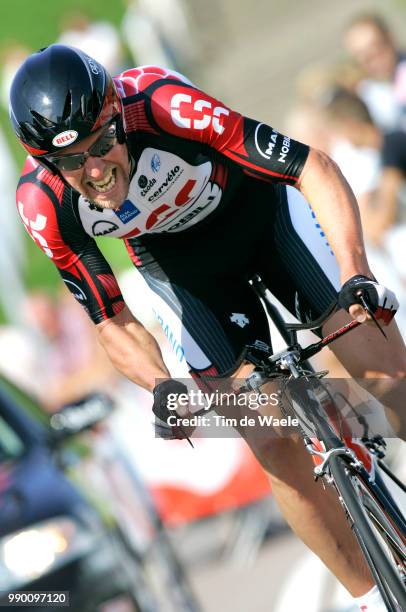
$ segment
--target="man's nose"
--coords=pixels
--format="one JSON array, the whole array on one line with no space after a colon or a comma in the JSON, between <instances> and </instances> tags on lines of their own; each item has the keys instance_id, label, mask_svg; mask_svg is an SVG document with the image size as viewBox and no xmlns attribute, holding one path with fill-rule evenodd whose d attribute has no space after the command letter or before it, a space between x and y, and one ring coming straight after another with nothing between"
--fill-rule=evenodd
<instances>
[{"instance_id":1,"label":"man's nose","mask_svg":"<svg viewBox=\"0 0 406 612\"><path fill-rule=\"evenodd\" d=\"M85 170L87 176L93 179L100 179L103 175L105 171L105 163L102 158L98 157L89 156L86 161L84 166Z\"/></svg>"}]
</instances>

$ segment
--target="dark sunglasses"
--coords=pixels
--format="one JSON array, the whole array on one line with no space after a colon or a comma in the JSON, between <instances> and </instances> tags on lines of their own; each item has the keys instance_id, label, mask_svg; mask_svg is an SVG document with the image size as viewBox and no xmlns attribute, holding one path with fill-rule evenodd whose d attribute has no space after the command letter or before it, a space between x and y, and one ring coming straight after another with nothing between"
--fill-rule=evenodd
<instances>
[{"instance_id":1,"label":"dark sunglasses","mask_svg":"<svg viewBox=\"0 0 406 612\"><path fill-rule=\"evenodd\" d=\"M86 161L90 156L97 157L103 157L108 154L111 150L118 142L116 121L114 119L114 122L110 123L106 129L87 151L68 155L55 156L45 155L46 160L62 171L70 171L77 170L83 167Z\"/></svg>"}]
</instances>

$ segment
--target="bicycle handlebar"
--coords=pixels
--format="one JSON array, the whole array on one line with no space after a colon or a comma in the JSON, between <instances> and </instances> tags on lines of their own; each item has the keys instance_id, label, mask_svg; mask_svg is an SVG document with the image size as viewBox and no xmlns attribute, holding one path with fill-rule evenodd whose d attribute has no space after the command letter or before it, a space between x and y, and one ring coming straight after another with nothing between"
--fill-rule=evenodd
<instances>
[{"instance_id":1,"label":"bicycle handlebar","mask_svg":"<svg viewBox=\"0 0 406 612\"><path fill-rule=\"evenodd\" d=\"M359 321L353 320L334 332L332 332L317 342L308 346L301 350L301 358L305 360L313 356L318 353L321 349L330 344L335 340L340 337L362 324Z\"/></svg>"}]
</instances>

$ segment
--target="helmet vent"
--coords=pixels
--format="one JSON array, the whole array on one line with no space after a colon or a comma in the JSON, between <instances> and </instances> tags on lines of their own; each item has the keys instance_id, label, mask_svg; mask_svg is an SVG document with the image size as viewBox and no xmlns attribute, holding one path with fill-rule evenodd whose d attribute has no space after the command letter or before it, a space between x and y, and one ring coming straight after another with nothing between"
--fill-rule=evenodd
<instances>
[{"instance_id":1,"label":"helmet vent","mask_svg":"<svg viewBox=\"0 0 406 612\"><path fill-rule=\"evenodd\" d=\"M65 103L62 116L62 120L65 121L71 116L72 106L72 96L71 91L69 91L66 97Z\"/></svg>"},{"instance_id":2,"label":"helmet vent","mask_svg":"<svg viewBox=\"0 0 406 612\"><path fill-rule=\"evenodd\" d=\"M21 131L27 135L28 132L28 137L29 139L33 138L37 141L41 141L42 140L41 136L35 128L31 124L27 122L23 122L21 125Z\"/></svg>"},{"instance_id":3,"label":"helmet vent","mask_svg":"<svg viewBox=\"0 0 406 612\"><path fill-rule=\"evenodd\" d=\"M98 91L94 89L92 93L91 99L92 111L93 115L98 115L101 109L102 104L102 100L100 95Z\"/></svg>"},{"instance_id":4,"label":"helmet vent","mask_svg":"<svg viewBox=\"0 0 406 612\"><path fill-rule=\"evenodd\" d=\"M82 94L80 98L80 105L82 117L85 121L86 117L86 98L84 94Z\"/></svg>"},{"instance_id":5,"label":"helmet vent","mask_svg":"<svg viewBox=\"0 0 406 612\"><path fill-rule=\"evenodd\" d=\"M37 122L38 123L45 129L52 128L55 126L54 122L53 122L37 112L33 110L30 110L31 114Z\"/></svg>"}]
</instances>

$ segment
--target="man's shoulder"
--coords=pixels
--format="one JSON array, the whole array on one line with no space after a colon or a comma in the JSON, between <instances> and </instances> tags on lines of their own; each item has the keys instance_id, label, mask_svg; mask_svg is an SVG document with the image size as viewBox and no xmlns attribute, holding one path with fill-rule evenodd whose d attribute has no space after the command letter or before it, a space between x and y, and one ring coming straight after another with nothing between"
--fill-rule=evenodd
<instances>
[{"instance_id":1,"label":"man's shoulder","mask_svg":"<svg viewBox=\"0 0 406 612\"><path fill-rule=\"evenodd\" d=\"M66 185L60 176L52 172L42 165L34 158L32 156L28 156L21 171L20 182L30 182L39 185L52 185L58 190L62 188Z\"/></svg>"},{"instance_id":2,"label":"man's shoulder","mask_svg":"<svg viewBox=\"0 0 406 612\"><path fill-rule=\"evenodd\" d=\"M174 70L163 68L158 66L146 65L126 70L114 77L114 81L120 96L126 98L143 92L152 85L161 82L169 80L179 81L179 84L193 85L193 83L185 76Z\"/></svg>"},{"instance_id":3,"label":"man's shoulder","mask_svg":"<svg viewBox=\"0 0 406 612\"><path fill-rule=\"evenodd\" d=\"M23 202L31 207L35 207L35 205L45 199L56 204L61 205L64 192L67 187L61 178L44 167L36 161L33 157L29 156L25 161L17 188L17 202Z\"/></svg>"}]
</instances>

